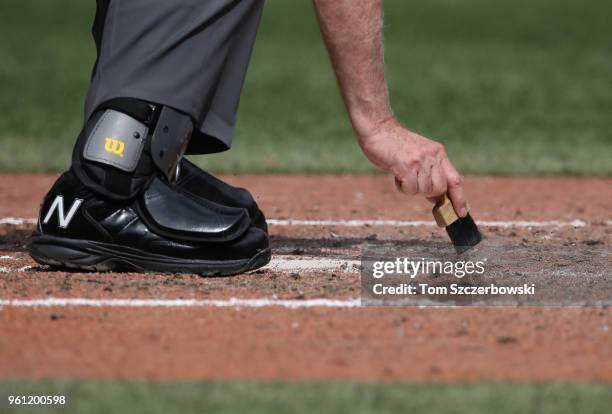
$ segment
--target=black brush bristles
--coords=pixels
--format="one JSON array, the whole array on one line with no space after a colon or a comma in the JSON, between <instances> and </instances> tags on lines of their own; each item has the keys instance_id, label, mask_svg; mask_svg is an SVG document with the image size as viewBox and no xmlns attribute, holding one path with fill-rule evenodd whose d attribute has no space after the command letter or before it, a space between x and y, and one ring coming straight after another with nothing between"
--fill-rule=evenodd
<instances>
[{"instance_id":1,"label":"black brush bristles","mask_svg":"<svg viewBox=\"0 0 612 414\"><path fill-rule=\"evenodd\" d=\"M462 253L479 244L482 238L477 226L471 216L469 214L464 218L459 218L445 228L454 246L457 253Z\"/></svg>"}]
</instances>

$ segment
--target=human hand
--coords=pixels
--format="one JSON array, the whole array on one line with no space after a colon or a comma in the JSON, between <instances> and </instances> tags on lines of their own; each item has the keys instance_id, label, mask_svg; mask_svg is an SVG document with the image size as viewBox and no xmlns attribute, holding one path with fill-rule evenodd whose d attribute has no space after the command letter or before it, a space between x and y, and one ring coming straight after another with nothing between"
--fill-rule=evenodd
<instances>
[{"instance_id":1,"label":"human hand","mask_svg":"<svg viewBox=\"0 0 612 414\"><path fill-rule=\"evenodd\" d=\"M449 159L442 144L405 129L395 119L391 119L378 126L370 132L359 136L359 143L367 158L376 166L394 175L398 189L407 194L414 195L421 194L433 202L441 195L448 193L458 217L465 217L468 212L468 208L464 192L462 178Z\"/></svg>"}]
</instances>

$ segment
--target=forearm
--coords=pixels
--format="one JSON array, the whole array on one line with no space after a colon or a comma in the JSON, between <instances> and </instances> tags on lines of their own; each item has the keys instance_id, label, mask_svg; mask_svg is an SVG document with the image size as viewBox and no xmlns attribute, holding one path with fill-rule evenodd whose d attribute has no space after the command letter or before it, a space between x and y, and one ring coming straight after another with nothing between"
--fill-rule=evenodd
<instances>
[{"instance_id":1,"label":"forearm","mask_svg":"<svg viewBox=\"0 0 612 414\"><path fill-rule=\"evenodd\" d=\"M385 77L383 53L382 10L381 0L314 0L317 15L321 29L340 88L343 99L356 134L361 139L374 133L379 126L393 119Z\"/></svg>"}]
</instances>

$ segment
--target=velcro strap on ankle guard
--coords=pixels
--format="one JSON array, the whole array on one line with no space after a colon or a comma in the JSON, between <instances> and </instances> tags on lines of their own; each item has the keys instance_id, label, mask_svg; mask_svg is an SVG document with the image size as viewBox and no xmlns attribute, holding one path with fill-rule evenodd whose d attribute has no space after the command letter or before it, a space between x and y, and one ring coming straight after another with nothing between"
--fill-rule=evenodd
<instances>
[{"instance_id":1,"label":"velcro strap on ankle guard","mask_svg":"<svg viewBox=\"0 0 612 414\"><path fill-rule=\"evenodd\" d=\"M169 107L154 105L134 99L121 98L107 102L100 107L88 122L77 142L73 156L73 170L85 185L107 197L119 200L132 198L141 193L155 175L157 170L163 174L168 181L174 181L177 165L183 155L193 131L193 122L189 116Z\"/></svg>"}]
</instances>

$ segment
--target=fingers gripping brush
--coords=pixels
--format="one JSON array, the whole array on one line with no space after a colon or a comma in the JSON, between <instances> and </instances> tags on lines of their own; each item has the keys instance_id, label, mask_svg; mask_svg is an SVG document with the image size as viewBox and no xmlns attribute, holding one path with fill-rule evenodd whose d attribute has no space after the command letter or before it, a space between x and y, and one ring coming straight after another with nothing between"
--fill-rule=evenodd
<instances>
[{"instance_id":1,"label":"fingers gripping brush","mask_svg":"<svg viewBox=\"0 0 612 414\"><path fill-rule=\"evenodd\" d=\"M448 234L454 246L457 253L462 253L475 246L483 240L477 226L469 213L463 218L459 217L456 213L450 199L447 194L445 194L436 199L436 203L432 211L434 217L436 222L439 227L445 227Z\"/></svg>"}]
</instances>

